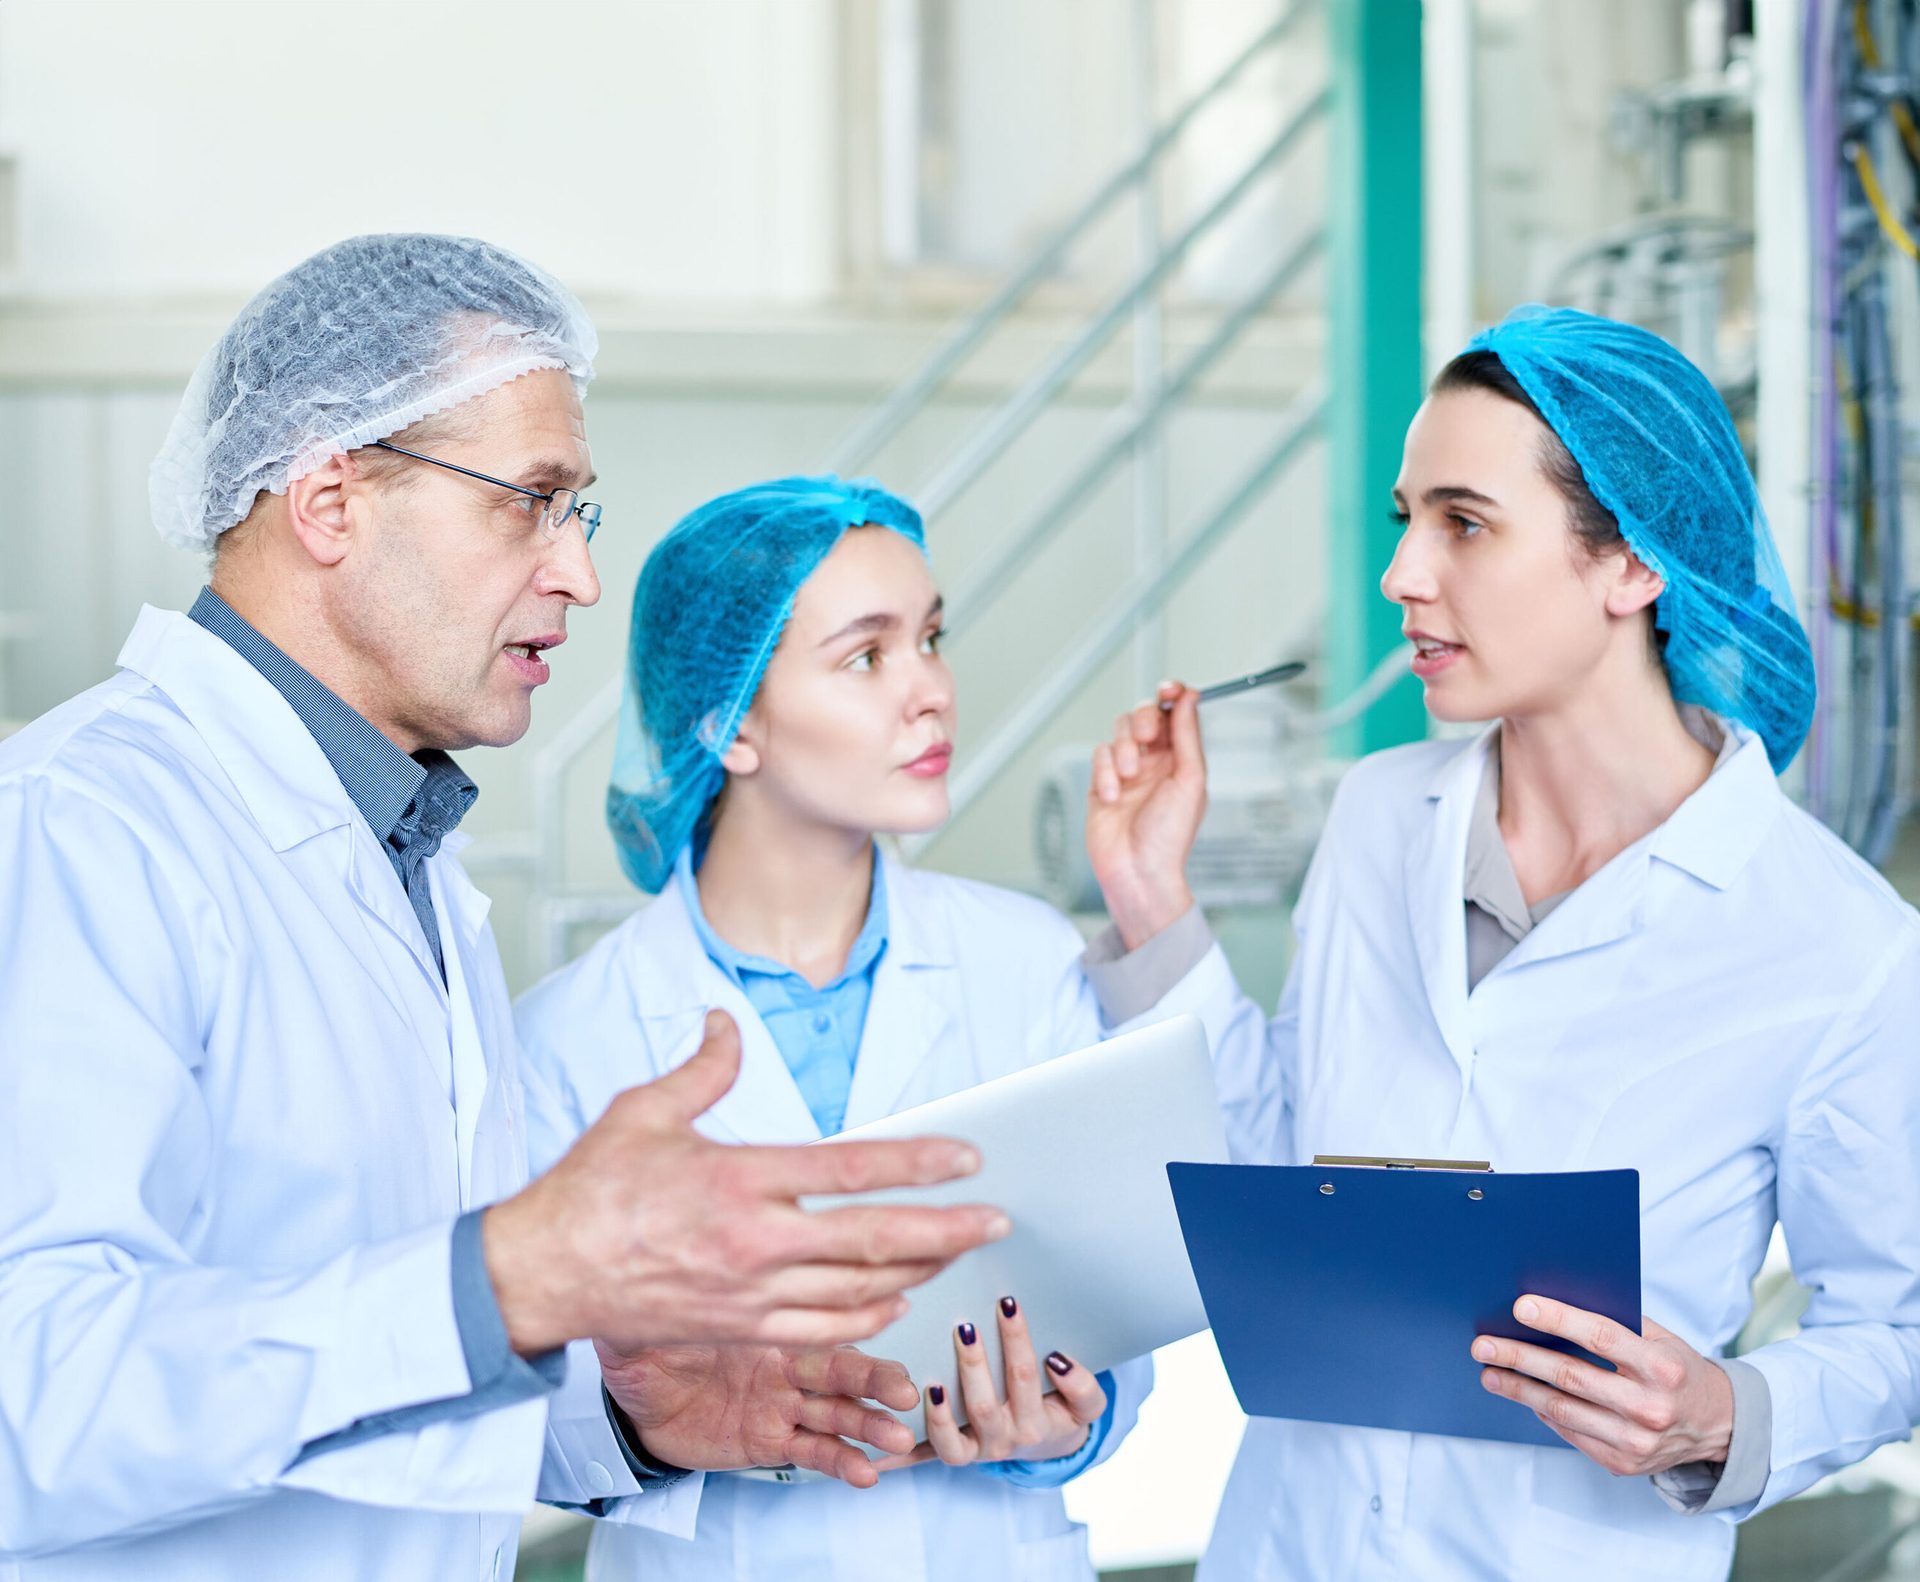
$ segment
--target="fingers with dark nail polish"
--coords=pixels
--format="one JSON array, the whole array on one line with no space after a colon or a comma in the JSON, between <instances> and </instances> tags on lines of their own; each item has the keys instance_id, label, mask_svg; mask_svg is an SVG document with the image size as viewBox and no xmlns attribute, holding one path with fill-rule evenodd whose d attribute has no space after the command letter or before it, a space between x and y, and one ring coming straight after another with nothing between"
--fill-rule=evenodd
<instances>
[{"instance_id":1,"label":"fingers with dark nail polish","mask_svg":"<svg viewBox=\"0 0 1920 1582\"><path fill-rule=\"evenodd\" d=\"M1010 1320L1016 1316L1018 1311L1017 1304L1014 1298L1010 1295L1000 1298L1000 1306L1003 1316Z\"/></svg>"},{"instance_id":2,"label":"fingers with dark nail polish","mask_svg":"<svg viewBox=\"0 0 1920 1582\"><path fill-rule=\"evenodd\" d=\"M1073 1363L1059 1351L1055 1351L1048 1354L1045 1360L1049 1369L1057 1375L1063 1377L1073 1369Z\"/></svg>"},{"instance_id":3,"label":"fingers with dark nail polish","mask_svg":"<svg viewBox=\"0 0 1920 1582\"><path fill-rule=\"evenodd\" d=\"M936 1383L928 1386L927 1394L930 1404L937 1406L943 1405L945 1400L945 1390L943 1386Z\"/></svg>"},{"instance_id":4,"label":"fingers with dark nail polish","mask_svg":"<svg viewBox=\"0 0 1920 1582\"><path fill-rule=\"evenodd\" d=\"M964 1346L973 1346L977 1340L977 1331L973 1323L963 1322L956 1327L960 1342Z\"/></svg>"}]
</instances>

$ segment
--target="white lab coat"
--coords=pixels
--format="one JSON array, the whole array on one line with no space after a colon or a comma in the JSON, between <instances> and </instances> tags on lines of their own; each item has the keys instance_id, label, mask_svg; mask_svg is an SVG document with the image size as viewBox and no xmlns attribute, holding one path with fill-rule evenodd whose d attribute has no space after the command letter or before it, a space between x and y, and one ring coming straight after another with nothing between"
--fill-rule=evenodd
<instances>
[{"instance_id":1,"label":"white lab coat","mask_svg":"<svg viewBox=\"0 0 1920 1582\"><path fill-rule=\"evenodd\" d=\"M696 1514L645 1497L618 1501L592 1538L587 1574L598 1582L690 1582L779 1577L784 1582L973 1582L988 1577L1089 1582L1085 1529L1069 1520L1059 1491L1018 1489L978 1470L929 1465L890 1475L869 1492L823 1482L783 1485L725 1475L705 1477ZM1066 919L1029 897L883 860L890 926L854 1071L845 1123L850 1128L1092 1043L1099 1037L1098 1013L1078 964L1083 941ZM665 1074L694 1052L708 1008L729 1011L741 1028L744 1058L739 1082L699 1124L708 1136L743 1143L796 1143L818 1139L817 1127L764 1022L699 943L676 877L658 899L521 999L516 1009L525 1066L530 1144L536 1169L563 1150L621 1089ZM1129 1430L1151 1382L1151 1361L1144 1358L1116 1369L1116 1418L1102 1460ZM579 1345L555 1421L598 1411L590 1346ZM1063 1140L1073 1137L1073 1118L1061 1117Z\"/></svg>"},{"instance_id":2,"label":"white lab coat","mask_svg":"<svg viewBox=\"0 0 1920 1582\"><path fill-rule=\"evenodd\" d=\"M1799 1336L1749 1355L1771 1388L1773 1423L1770 1479L1752 1514L1911 1430L1920 1404L1920 921L1875 873L1780 793L1759 739L1744 734L1740 747L1672 817L1581 885L1469 994L1462 895L1466 835L1490 737L1416 744L1364 759L1342 784L1295 916L1299 951L1272 1023L1239 993L1217 946L1147 1018L1192 1009L1207 1018L1235 1157L1251 1162L1306 1162L1317 1153L1490 1159L1502 1171L1636 1168L1641 1174L1644 1311L1700 1350L1722 1354L1750 1312L1750 1287L1778 1216L1812 1301ZM1219 1582L1641 1578L1704 1582L1727 1575L1735 1530L1728 1517L1679 1515L1643 1477L1617 1479L1575 1451L1256 1418L1247 1429L1201 1574Z\"/></svg>"},{"instance_id":3,"label":"white lab coat","mask_svg":"<svg viewBox=\"0 0 1920 1582\"><path fill-rule=\"evenodd\" d=\"M456 834L429 863L448 985L382 849L292 708L237 652L181 615L146 609L120 655L121 672L0 745L0 1120L0 1580L42 1582L486 1578L511 1576L519 1519L536 1489L545 1402L385 1436L290 1466L303 1444L368 1415L467 1392L470 1385L449 1295L450 1226L457 1215L520 1186L525 1160L509 1001L482 897L455 861Z\"/></svg>"}]
</instances>

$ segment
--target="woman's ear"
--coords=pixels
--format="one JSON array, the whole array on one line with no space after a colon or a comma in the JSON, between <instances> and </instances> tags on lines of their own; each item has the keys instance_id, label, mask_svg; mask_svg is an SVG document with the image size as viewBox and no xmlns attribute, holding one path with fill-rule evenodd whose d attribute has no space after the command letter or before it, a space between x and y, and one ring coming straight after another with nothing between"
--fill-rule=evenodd
<instances>
[{"instance_id":1,"label":"woman's ear","mask_svg":"<svg viewBox=\"0 0 1920 1582\"><path fill-rule=\"evenodd\" d=\"M1635 615L1653 605L1666 589L1664 578L1645 564L1629 549L1615 558L1606 592L1605 607L1610 615L1623 618Z\"/></svg>"},{"instance_id":2,"label":"woman's ear","mask_svg":"<svg viewBox=\"0 0 1920 1582\"><path fill-rule=\"evenodd\" d=\"M734 740L720 758L721 767L731 776L744 776L753 774L760 767L761 755L758 745L759 725L759 700L755 699L742 719Z\"/></svg>"}]
</instances>

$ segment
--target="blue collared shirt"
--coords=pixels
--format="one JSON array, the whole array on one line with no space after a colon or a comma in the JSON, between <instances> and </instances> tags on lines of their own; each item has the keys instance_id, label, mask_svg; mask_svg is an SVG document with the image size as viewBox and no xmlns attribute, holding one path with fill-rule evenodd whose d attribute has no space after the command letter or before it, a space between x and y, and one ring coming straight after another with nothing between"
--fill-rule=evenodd
<instances>
[{"instance_id":1,"label":"blue collared shirt","mask_svg":"<svg viewBox=\"0 0 1920 1582\"><path fill-rule=\"evenodd\" d=\"M477 798L477 788L446 753L432 749L410 758L348 704L266 638L210 588L203 589L188 615L239 653L280 693L321 749L353 803L380 841L410 902L444 978L444 958L428 882L427 861ZM362 1420L304 1446L297 1461L373 1437L494 1410L555 1390L565 1377L564 1348L524 1361L513 1352L484 1260L479 1210L457 1220L452 1237L451 1283L454 1312L472 1389L468 1395L422 1404Z\"/></svg>"},{"instance_id":2,"label":"blue collared shirt","mask_svg":"<svg viewBox=\"0 0 1920 1582\"><path fill-rule=\"evenodd\" d=\"M888 941L888 908L883 869L874 854L869 909L843 969L829 984L817 988L786 964L737 950L715 933L702 911L690 850L684 851L676 867L693 927L708 956L743 993L765 1024L823 1136L833 1136L843 1128L852 1079L878 967Z\"/></svg>"}]
</instances>

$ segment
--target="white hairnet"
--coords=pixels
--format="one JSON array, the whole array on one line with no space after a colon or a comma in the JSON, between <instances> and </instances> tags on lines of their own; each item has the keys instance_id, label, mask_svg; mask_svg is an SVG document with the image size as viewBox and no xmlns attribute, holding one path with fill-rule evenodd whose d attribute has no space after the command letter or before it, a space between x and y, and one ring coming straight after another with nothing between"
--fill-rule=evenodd
<instances>
[{"instance_id":1,"label":"white hairnet","mask_svg":"<svg viewBox=\"0 0 1920 1582\"><path fill-rule=\"evenodd\" d=\"M169 544L202 551L248 514L261 490L279 493L336 454L361 447L539 368L564 368L582 390L591 377L598 336L574 296L546 273L505 250L475 239L422 234L382 234L350 238L304 261L259 291L200 363L149 475L155 525Z\"/></svg>"}]
</instances>

